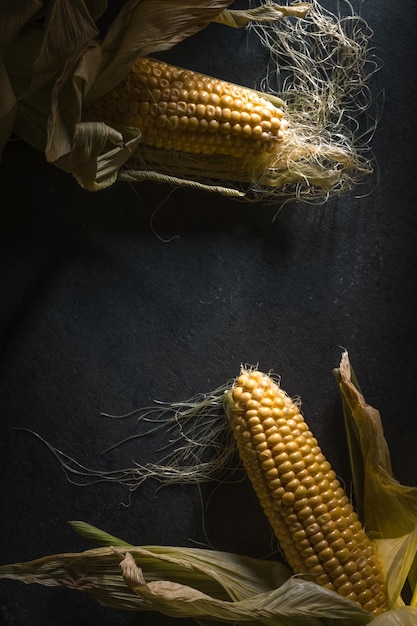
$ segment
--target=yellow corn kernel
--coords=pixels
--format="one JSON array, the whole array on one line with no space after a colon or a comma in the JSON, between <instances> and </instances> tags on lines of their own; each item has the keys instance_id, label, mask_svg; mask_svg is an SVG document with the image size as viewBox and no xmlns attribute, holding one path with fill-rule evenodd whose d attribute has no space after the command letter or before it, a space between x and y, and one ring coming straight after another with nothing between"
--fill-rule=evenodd
<instances>
[{"instance_id":1,"label":"yellow corn kernel","mask_svg":"<svg viewBox=\"0 0 417 626\"><path fill-rule=\"evenodd\" d=\"M283 111L252 90L148 58L142 58L137 60L123 83L104 96L92 102L88 108L89 112L105 121L137 127L141 130L143 143L149 147L188 152L194 154L220 154L238 157L260 154L264 151L271 152L282 138L288 122L283 118Z\"/></svg>"},{"instance_id":2,"label":"yellow corn kernel","mask_svg":"<svg viewBox=\"0 0 417 626\"><path fill-rule=\"evenodd\" d=\"M305 423L298 407L272 378L256 370L243 370L232 390L228 413L240 456L257 495L286 558L295 573L305 576L353 600L373 614L378 614L387 609L382 571L377 555L344 491ZM268 445L261 455L253 451L262 434ZM279 414L272 424L271 417ZM269 459L266 470L265 458ZM270 473L273 468L277 474Z\"/></svg>"}]
</instances>

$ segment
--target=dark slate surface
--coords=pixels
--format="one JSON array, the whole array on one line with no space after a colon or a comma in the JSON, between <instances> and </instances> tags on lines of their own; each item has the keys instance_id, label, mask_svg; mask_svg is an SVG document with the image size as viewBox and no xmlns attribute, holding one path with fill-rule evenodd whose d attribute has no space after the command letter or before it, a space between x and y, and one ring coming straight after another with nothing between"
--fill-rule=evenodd
<instances>
[{"instance_id":1,"label":"dark slate surface","mask_svg":"<svg viewBox=\"0 0 417 626\"><path fill-rule=\"evenodd\" d=\"M347 348L369 402L381 410L396 476L403 482L417 485L415 352L417 348L416 205L417 184L414 150L416 139L415 2L406 0L396 7L391 2L363 3L363 13L374 31L373 44L384 65L373 81L374 94L384 91L384 110L373 144L380 172L372 194L357 198L354 193L320 207L286 206L273 221L278 206L249 205L207 194L144 183L135 187L120 183L97 195L81 190L70 177L45 163L42 156L17 140L9 143L0 169L1 341L0 401L2 410L0 445L0 562L7 563L90 547L67 526L67 519L82 519L137 544L193 545L207 541L216 548L258 556L270 554L272 542L268 527L247 482L217 488L203 514L199 492L192 487L170 487L155 494L155 484L149 483L135 493L130 507L120 506L127 492L119 486L103 485L82 488L69 484L52 455L39 441L14 427L32 428L59 448L89 466L116 469L134 458L154 458L156 442L146 439L101 458L97 453L136 428L134 421L113 422L102 417L100 411L123 413L157 400L179 400L217 387L236 374L241 363L253 363L281 374L284 389L302 397L304 413L330 461L349 486L350 479L339 398L331 370L338 364L342 346ZM10 626L171 624L174 620L150 614L137 615L106 609L74 591L0 582L0 624ZM245 35L213 26L170 53L174 60L246 84L257 77L262 68L262 57L245 47ZM212 486L202 489L203 501L208 499Z\"/></svg>"}]
</instances>

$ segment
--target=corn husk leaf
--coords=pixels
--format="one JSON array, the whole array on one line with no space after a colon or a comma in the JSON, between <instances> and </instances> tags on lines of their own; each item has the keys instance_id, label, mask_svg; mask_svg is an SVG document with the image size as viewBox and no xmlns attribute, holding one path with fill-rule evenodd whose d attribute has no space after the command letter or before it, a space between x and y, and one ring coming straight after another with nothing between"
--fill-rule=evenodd
<instances>
[{"instance_id":1,"label":"corn husk leaf","mask_svg":"<svg viewBox=\"0 0 417 626\"><path fill-rule=\"evenodd\" d=\"M372 626L415 626L417 622L417 609L412 607L407 606L386 612L379 616L372 622Z\"/></svg>"},{"instance_id":2,"label":"corn husk leaf","mask_svg":"<svg viewBox=\"0 0 417 626\"><path fill-rule=\"evenodd\" d=\"M291 577L288 569L278 563L210 550L191 548L176 548L152 546L142 547L123 547L116 538L116 546L98 548L82 552L53 555L33 561L0 567L0 577L52 586L63 585L88 593L103 605L120 609L157 611L176 617L190 617L224 623L270 624L274 626L321 626L337 620L337 624L364 624L370 621L370 616L356 605L335 593L296 577ZM100 532L85 525L81 532L90 533L90 537L100 538ZM115 538L104 533L101 537L105 542Z\"/></svg>"},{"instance_id":3,"label":"corn husk leaf","mask_svg":"<svg viewBox=\"0 0 417 626\"><path fill-rule=\"evenodd\" d=\"M67 71L55 82L52 94L51 112L48 122L48 132L45 152L48 160L64 170L71 172L78 182L83 186L93 190L101 189L113 183L121 166L127 161L140 142L140 130L136 131L135 135L126 141L121 133L102 122L81 122L83 91L89 80L93 80L101 57L99 44L90 43L80 59L71 57L67 64Z\"/></svg>"},{"instance_id":4,"label":"corn husk leaf","mask_svg":"<svg viewBox=\"0 0 417 626\"><path fill-rule=\"evenodd\" d=\"M97 18L107 4L100 0L70 2L66 0L56 0L47 4L45 11L37 14L36 19L30 20L28 15L25 23L15 37L9 41L4 53L4 61L18 106L14 129L17 135L37 149L44 151L51 126L50 114L51 106L51 94L56 87L55 81L65 67L74 65L74 61L99 32L90 11ZM70 126L77 114L79 119L79 105L69 116L74 101L70 100L65 108L64 116L68 117L67 135L71 136L74 128ZM0 129L4 129L0 119Z\"/></svg>"},{"instance_id":5,"label":"corn husk leaf","mask_svg":"<svg viewBox=\"0 0 417 626\"><path fill-rule=\"evenodd\" d=\"M43 27L41 45L33 64L31 91L35 91L59 73L69 57L78 51L83 49L87 43L94 39L99 33L97 26L84 0L73 0L69 2L65 0L56 0L47 4L47 9ZM67 24L67 28L62 28L63 24Z\"/></svg>"},{"instance_id":6,"label":"corn husk leaf","mask_svg":"<svg viewBox=\"0 0 417 626\"><path fill-rule=\"evenodd\" d=\"M360 439L358 429L351 415L350 409L344 394L341 394L341 399L344 419L344 423L346 439L352 476L353 492L353 499L360 519L364 520L364 512L363 508L364 500L364 463L359 441ZM350 373L352 382L355 388L361 393L359 383L351 368ZM340 369L337 369L333 372L339 385L341 381Z\"/></svg>"},{"instance_id":7,"label":"corn husk leaf","mask_svg":"<svg viewBox=\"0 0 417 626\"><path fill-rule=\"evenodd\" d=\"M160 612L176 617L209 617L220 622L229 622L233 623L257 620L264 622L276 618L283 623L292 623L291 619L287 622L286 617L307 618L313 623L318 618L332 616L341 618L350 614L352 621L356 616L369 622L369 617L360 609L355 617L355 610L350 613L350 602L345 606L333 598L333 593L328 594L317 592L317 585L294 577L283 583L279 588L244 599L233 602L218 600L192 588L167 581L147 582L131 553L127 551L121 563L122 574L128 586L137 594L152 604Z\"/></svg>"},{"instance_id":8,"label":"corn husk leaf","mask_svg":"<svg viewBox=\"0 0 417 626\"><path fill-rule=\"evenodd\" d=\"M70 521L69 524L74 531L81 537L100 547L110 546L117 547L127 547L125 548L133 547L133 545L124 540L119 538L104 531L90 524L78 520L76 521Z\"/></svg>"},{"instance_id":9,"label":"corn husk leaf","mask_svg":"<svg viewBox=\"0 0 417 626\"><path fill-rule=\"evenodd\" d=\"M108 6L108 0L84 0L84 2L87 7L89 11L90 15L95 22L103 16Z\"/></svg>"},{"instance_id":10,"label":"corn husk leaf","mask_svg":"<svg viewBox=\"0 0 417 626\"><path fill-rule=\"evenodd\" d=\"M359 436L359 443L363 458L364 466L364 520L369 531L380 537L387 538L398 537L413 531L417 520L417 488L401 485L393 476L388 445L385 439L380 414L377 410L367 404L364 397L354 385L351 378L351 370L347 351L342 357L339 369L340 373L340 389L350 411L350 416L356 426Z\"/></svg>"},{"instance_id":11,"label":"corn husk leaf","mask_svg":"<svg viewBox=\"0 0 417 626\"><path fill-rule=\"evenodd\" d=\"M0 161L2 156L2 152L7 141L12 132L15 123L17 108L17 101L13 86L3 59L3 52L17 36L23 25L37 13L41 7L41 2L38 0L17 0L11 3L6 0L0 0L0 13L1 17L0 24L0 92L1 96L0 101Z\"/></svg>"},{"instance_id":12,"label":"corn husk leaf","mask_svg":"<svg viewBox=\"0 0 417 626\"><path fill-rule=\"evenodd\" d=\"M351 458L356 462L359 448L362 458L363 477L357 470L355 489L361 493L363 520L369 534L378 541L378 546L387 571L387 580L390 605L399 601L399 594L407 576L412 590L417 586L417 562L416 558L417 540L417 488L400 484L393 476L388 445L385 439L380 413L368 404L360 391L350 365L348 353L344 352L336 374L342 396L346 423L351 425L348 439L352 446Z\"/></svg>"},{"instance_id":13,"label":"corn husk leaf","mask_svg":"<svg viewBox=\"0 0 417 626\"><path fill-rule=\"evenodd\" d=\"M384 570L387 572L386 578L388 602L390 606L403 605L400 595L409 574L417 553L417 523L414 530L410 533L403 537L388 539L376 540L377 547Z\"/></svg>"},{"instance_id":14,"label":"corn husk leaf","mask_svg":"<svg viewBox=\"0 0 417 626\"><path fill-rule=\"evenodd\" d=\"M131 544L82 521L71 521L70 525L76 533L91 542L102 547L111 548L112 553L119 548L129 549L130 553L141 554L141 566L148 580L157 580L162 576L166 577L186 585L194 584L198 590L225 599L241 599L270 590L282 584L291 577L291 571L279 562L256 559L217 551L163 546L155 546L136 548ZM47 564L42 559L33 562L34 571L38 567L39 576L47 575L42 584L47 584L50 574ZM94 562L94 551L81 552ZM16 572L15 566L2 566L0 570L0 578L4 573L6 567L10 567ZM54 557L45 557L50 561ZM104 558L105 553L98 555Z\"/></svg>"},{"instance_id":15,"label":"corn husk leaf","mask_svg":"<svg viewBox=\"0 0 417 626\"><path fill-rule=\"evenodd\" d=\"M2 17L0 21L0 52L3 52L6 47L13 41L23 26L35 15L39 12L42 7L42 0L15 0L12 4L7 0L0 0L0 13Z\"/></svg>"},{"instance_id":16,"label":"corn husk leaf","mask_svg":"<svg viewBox=\"0 0 417 626\"><path fill-rule=\"evenodd\" d=\"M276 21L285 17L289 17L294 16L298 18L304 18L311 6L309 3L303 3L286 6L282 6L271 3L257 7L253 9L243 10L232 10L226 9L216 17L213 21L219 23L235 28L240 28L252 22Z\"/></svg>"}]
</instances>

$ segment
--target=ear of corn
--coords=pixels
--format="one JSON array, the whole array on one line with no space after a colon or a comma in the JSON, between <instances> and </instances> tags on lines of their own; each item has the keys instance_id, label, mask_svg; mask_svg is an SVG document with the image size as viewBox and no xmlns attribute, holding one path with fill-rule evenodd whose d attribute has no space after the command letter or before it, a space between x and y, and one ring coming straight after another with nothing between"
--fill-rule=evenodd
<instances>
[{"instance_id":1,"label":"ear of corn","mask_svg":"<svg viewBox=\"0 0 417 626\"><path fill-rule=\"evenodd\" d=\"M97 38L96 22L107 2L65 3L68 10L62 10L61 3L51 3L54 8L45 15L34 5L16 21L16 11L5 11L0 80L6 93L0 104L0 152L11 131L43 153L49 162L72 174L81 186L92 191L106 188L117 180L135 181L152 180L177 186L184 185L254 200L294 199L320 202L349 189L372 171L372 160L368 156L375 115L363 116L371 104L367 82L376 67L368 58L370 29L349 7L349 19L323 9L318 2L291 4L285 7L267 1L252 9L226 10L231 0L186 0L155 2L139 0L125 4L100 42ZM248 46L261 44L268 56L260 87L265 93L252 91L145 58L149 55L167 50L215 20L237 28L253 22ZM194 96L204 92L201 102Z\"/></svg>"},{"instance_id":2,"label":"ear of corn","mask_svg":"<svg viewBox=\"0 0 417 626\"><path fill-rule=\"evenodd\" d=\"M349 500L303 418L298 407L271 378L255 370L243 370L231 393L228 413L241 458L257 495L286 558L295 573L302 575L354 601L373 614L378 614L387 609L382 572L378 557Z\"/></svg>"},{"instance_id":3,"label":"ear of corn","mask_svg":"<svg viewBox=\"0 0 417 626\"><path fill-rule=\"evenodd\" d=\"M137 60L125 81L101 98L92 102L87 109L99 119L140 129L143 144L152 148L196 154L210 155L215 154L239 157L270 155L282 140L288 124L283 115L283 110L253 90L236 85L188 70L182 69L157 60L142 58Z\"/></svg>"}]
</instances>

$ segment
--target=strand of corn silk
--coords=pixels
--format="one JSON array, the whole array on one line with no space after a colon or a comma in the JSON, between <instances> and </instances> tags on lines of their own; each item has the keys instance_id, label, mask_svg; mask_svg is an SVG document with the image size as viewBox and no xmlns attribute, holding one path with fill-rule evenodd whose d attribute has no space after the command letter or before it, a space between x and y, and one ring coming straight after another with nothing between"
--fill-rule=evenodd
<instances>
[{"instance_id":1,"label":"strand of corn silk","mask_svg":"<svg viewBox=\"0 0 417 626\"><path fill-rule=\"evenodd\" d=\"M232 432L226 418L223 406L225 394L230 385L224 385L206 394L199 394L186 401L170 403L156 401L153 406L141 408L120 416L102 412L101 416L117 421L136 417L141 432L133 433L98 453L101 456L144 438L158 435L158 448L154 450L154 454L160 457L157 462L142 463L138 460L134 460L132 465L113 470L105 470L88 467L56 447L33 430L21 428L17 429L32 434L45 445L55 458L71 483L80 486L87 486L99 483L107 483L118 484L127 488L129 496L147 480L152 479L162 486L176 484L190 484L199 485L210 481L222 482L237 481L242 479L244 475L238 460ZM134 457L138 459L142 453L136 445ZM160 443L161 436L166 440Z\"/></svg>"},{"instance_id":2,"label":"strand of corn silk","mask_svg":"<svg viewBox=\"0 0 417 626\"><path fill-rule=\"evenodd\" d=\"M265 92L274 92L286 102L285 113L289 120L289 127L285 135L287 168L289 181L280 191L281 195L315 203L324 202L331 196L348 190L355 186L375 168L370 145L380 114L378 101L373 100L369 82L380 65L371 48L372 31L365 20L356 14L351 4L344 0L337 3L337 11L334 15L314 0L308 13L303 20L281 20L278 28L273 25L252 23L248 28L255 31L270 53L269 66L259 88ZM279 176L278 172L265 172L265 185L269 185L268 176ZM262 197L264 190L261 183L257 196Z\"/></svg>"}]
</instances>

